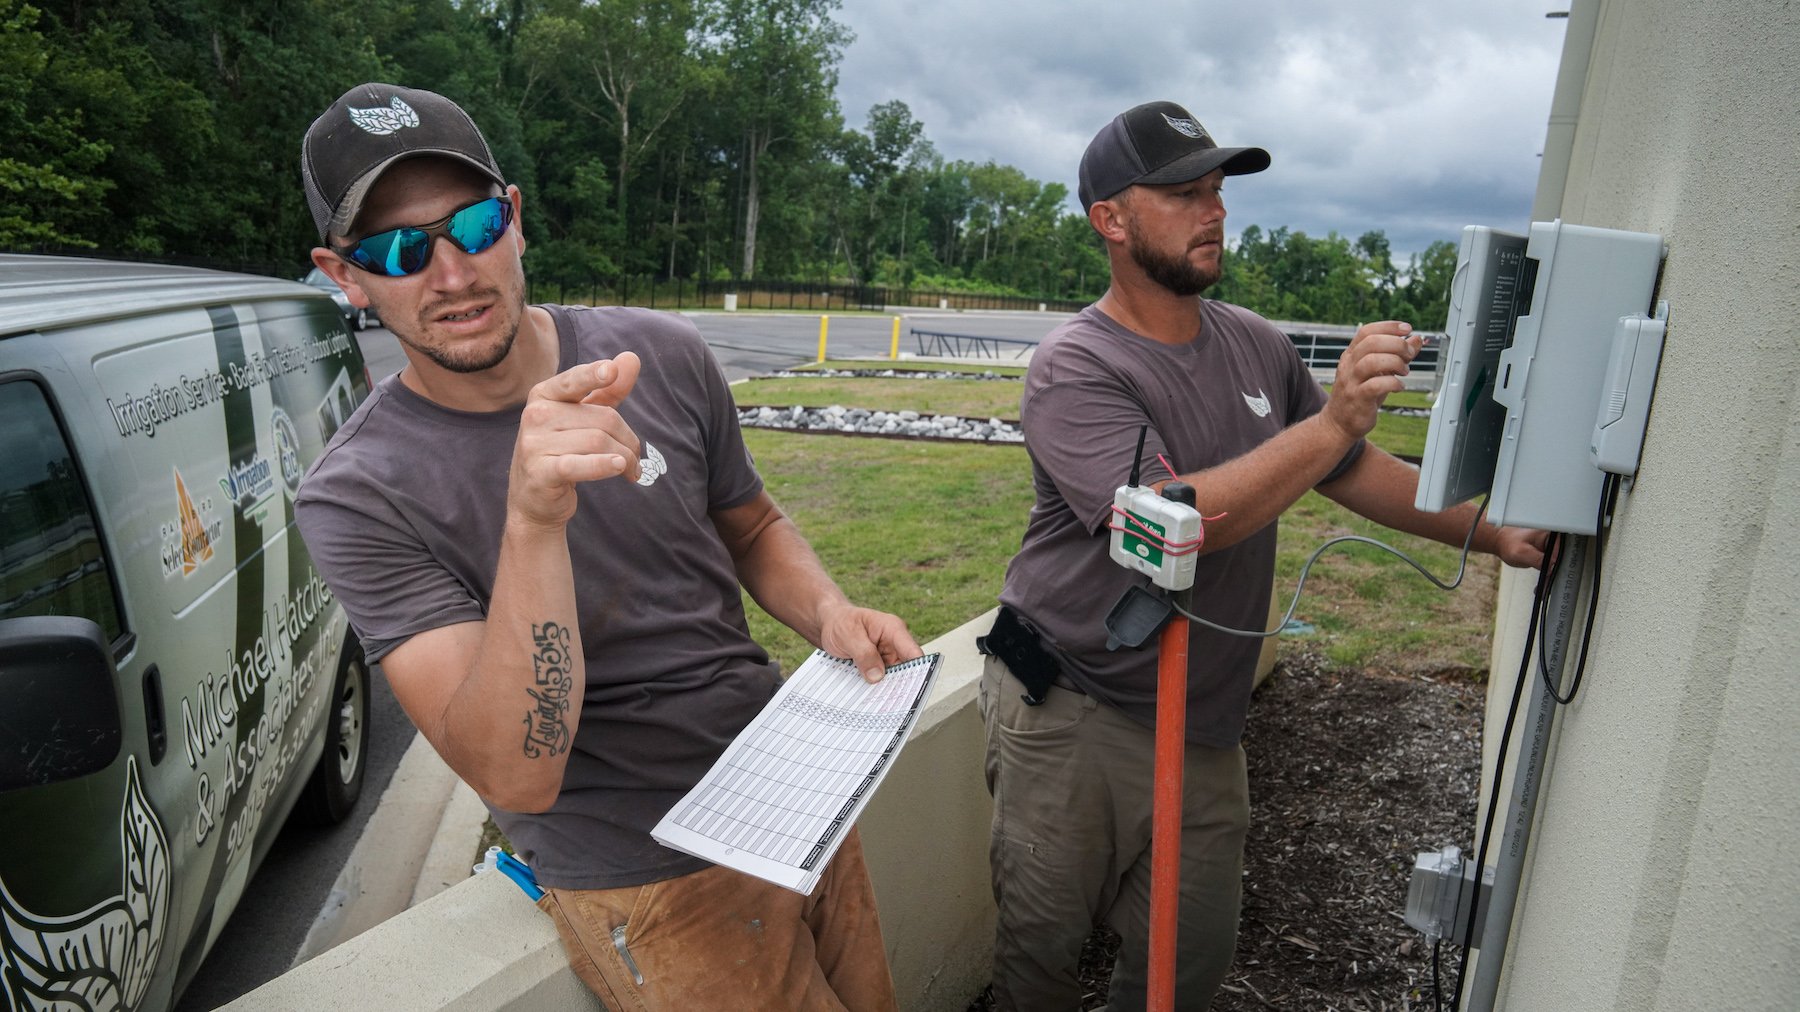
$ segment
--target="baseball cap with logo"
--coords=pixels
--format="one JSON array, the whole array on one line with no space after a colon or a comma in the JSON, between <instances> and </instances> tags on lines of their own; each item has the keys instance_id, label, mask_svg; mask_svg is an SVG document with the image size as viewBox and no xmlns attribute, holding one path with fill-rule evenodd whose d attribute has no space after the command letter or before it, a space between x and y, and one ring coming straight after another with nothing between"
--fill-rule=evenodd
<instances>
[{"instance_id":1,"label":"baseball cap with logo","mask_svg":"<svg viewBox=\"0 0 1800 1012\"><path fill-rule=\"evenodd\" d=\"M350 89L310 125L302 144L302 175L308 203L323 243L329 235L347 235L372 185L392 164L410 157L439 156L463 162L504 187L506 182L483 136L467 113L451 100L432 92L379 83L366 83Z\"/></svg>"},{"instance_id":2,"label":"baseball cap with logo","mask_svg":"<svg viewBox=\"0 0 1800 1012\"><path fill-rule=\"evenodd\" d=\"M1270 167L1270 155L1258 147L1219 148L1208 132L1185 109L1175 103L1158 101L1139 105L1115 117L1090 141L1079 166L1079 196L1084 210L1137 184L1169 184L1185 182L1222 168L1226 175L1256 173Z\"/></svg>"}]
</instances>

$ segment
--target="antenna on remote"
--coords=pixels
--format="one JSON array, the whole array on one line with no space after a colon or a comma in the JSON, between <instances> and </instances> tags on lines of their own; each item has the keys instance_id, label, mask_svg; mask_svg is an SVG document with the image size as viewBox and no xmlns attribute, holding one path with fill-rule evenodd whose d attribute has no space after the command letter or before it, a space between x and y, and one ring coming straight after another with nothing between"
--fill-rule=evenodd
<instances>
[{"instance_id":1,"label":"antenna on remote","mask_svg":"<svg viewBox=\"0 0 1800 1012\"><path fill-rule=\"evenodd\" d=\"M1140 429L1128 479L1128 487L1138 487L1141 473L1141 462L1147 431L1147 425L1142 425Z\"/></svg>"}]
</instances>

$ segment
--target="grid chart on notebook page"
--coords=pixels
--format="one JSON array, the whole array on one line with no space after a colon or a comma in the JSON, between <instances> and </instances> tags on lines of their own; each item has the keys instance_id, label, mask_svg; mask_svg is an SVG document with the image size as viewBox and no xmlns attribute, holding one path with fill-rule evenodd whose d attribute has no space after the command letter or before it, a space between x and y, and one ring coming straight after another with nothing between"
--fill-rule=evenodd
<instances>
[{"instance_id":1,"label":"grid chart on notebook page","mask_svg":"<svg viewBox=\"0 0 1800 1012\"><path fill-rule=\"evenodd\" d=\"M850 663L818 654L806 664L823 663L830 668L817 684L807 681L807 691L785 692L733 746L708 781L673 814L675 824L723 844L785 865L810 871L832 851L835 840L854 817L856 809L902 744L928 684L930 665L924 658L891 668L883 681L870 686ZM805 666L792 679L799 685Z\"/></svg>"}]
</instances>

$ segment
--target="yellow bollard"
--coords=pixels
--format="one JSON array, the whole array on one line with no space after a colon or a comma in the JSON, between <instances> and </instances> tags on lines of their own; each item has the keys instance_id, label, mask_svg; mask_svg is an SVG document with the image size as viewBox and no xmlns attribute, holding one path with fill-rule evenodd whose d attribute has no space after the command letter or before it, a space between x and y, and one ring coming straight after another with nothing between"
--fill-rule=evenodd
<instances>
[{"instance_id":1,"label":"yellow bollard","mask_svg":"<svg viewBox=\"0 0 1800 1012\"><path fill-rule=\"evenodd\" d=\"M899 346L902 317L896 315L893 320L892 335L890 351L890 360L897 360Z\"/></svg>"},{"instance_id":2,"label":"yellow bollard","mask_svg":"<svg viewBox=\"0 0 1800 1012\"><path fill-rule=\"evenodd\" d=\"M829 319L828 315L821 315L820 320L818 355L818 361L823 363L826 359L828 324Z\"/></svg>"}]
</instances>

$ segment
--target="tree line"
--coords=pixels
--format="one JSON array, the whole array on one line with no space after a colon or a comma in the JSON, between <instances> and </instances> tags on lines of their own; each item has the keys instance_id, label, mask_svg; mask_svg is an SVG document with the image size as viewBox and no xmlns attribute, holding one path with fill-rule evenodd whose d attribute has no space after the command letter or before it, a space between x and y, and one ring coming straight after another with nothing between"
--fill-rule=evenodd
<instances>
[{"instance_id":1,"label":"tree line","mask_svg":"<svg viewBox=\"0 0 1800 1012\"><path fill-rule=\"evenodd\" d=\"M1083 216L1069 212L1067 187L1031 179L1013 166L944 159L903 101L878 103L855 126L836 103L837 66L852 33L834 18L838 0L361 0L356 4L293 0L0 0L0 248L92 249L120 255L273 265L297 274L316 239L299 182L298 143L309 122L351 84L376 79L437 91L461 103L483 128L501 166L523 191L528 269L536 279L575 286L622 275L713 280L769 278L1073 299L1097 298L1107 283L1106 255ZM1442 241L1400 269L1381 231L1350 239L1250 227L1229 253L1217 295L1279 319L1342 323L1392 316L1439 325L1456 250Z\"/></svg>"}]
</instances>

